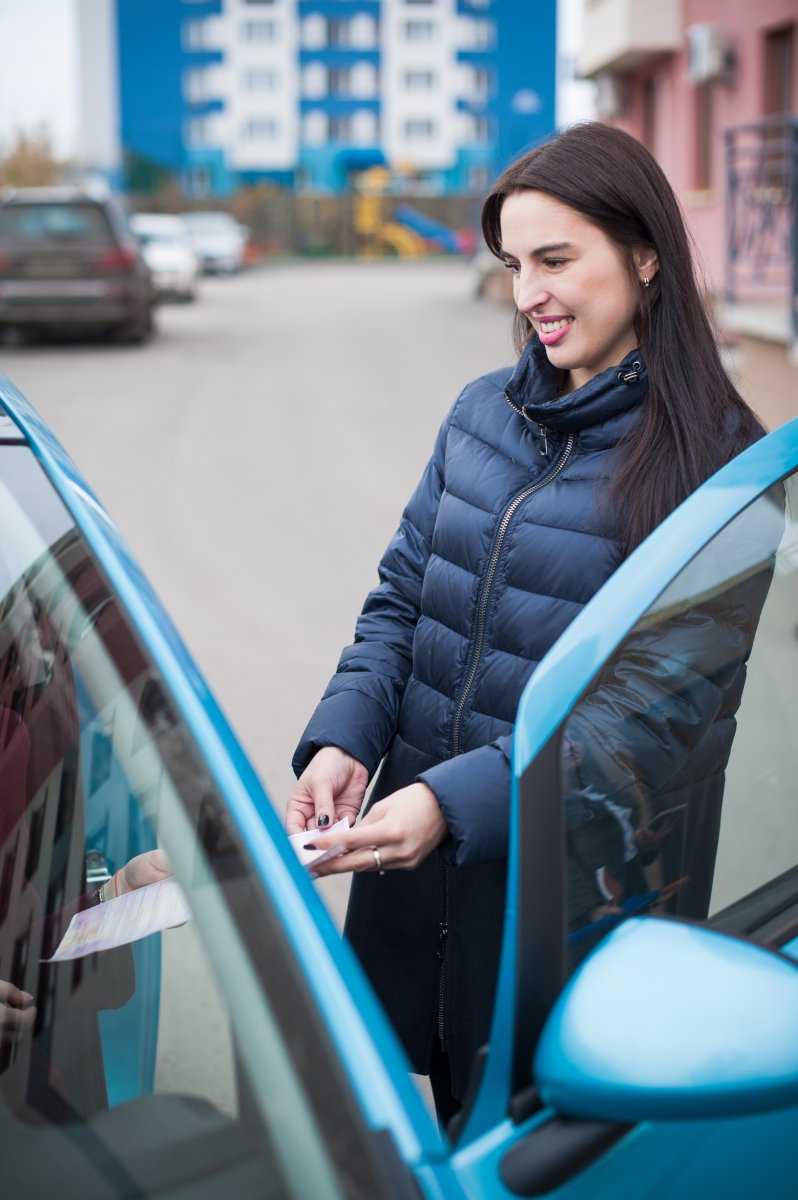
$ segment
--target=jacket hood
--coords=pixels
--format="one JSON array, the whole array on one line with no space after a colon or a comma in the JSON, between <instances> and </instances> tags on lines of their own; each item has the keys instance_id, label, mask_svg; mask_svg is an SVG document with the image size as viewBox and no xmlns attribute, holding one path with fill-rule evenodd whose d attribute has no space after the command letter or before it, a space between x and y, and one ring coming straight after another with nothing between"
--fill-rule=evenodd
<instances>
[{"instance_id":1,"label":"jacket hood","mask_svg":"<svg viewBox=\"0 0 798 1200\"><path fill-rule=\"evenodd\" d=\"M546 429L567 434L574 433L608 422L621 415L639 407L647 394L648 384L647 371L639 348L629 353L621 363L596 375L580 388L565 394L559 394L563 373L551 364L543 346L536 333L525 348L505 388L506 398L522 415Z\"/></svg>"}]
</instances>

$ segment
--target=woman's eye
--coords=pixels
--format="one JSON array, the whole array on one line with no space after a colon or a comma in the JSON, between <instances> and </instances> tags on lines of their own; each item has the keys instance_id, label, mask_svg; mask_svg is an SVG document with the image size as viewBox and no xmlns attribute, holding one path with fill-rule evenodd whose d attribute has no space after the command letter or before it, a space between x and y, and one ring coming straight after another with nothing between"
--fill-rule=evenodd
<instances>
[{"instance_id":1,"label":"woman's eye","mask_svg":"<svg viewBox=\"0 0 798 1200\"><path fill-rule=\"evenodd\" d=\"M547 258L543 260L545 266L553 268L557 268L565 264L567 260L563 258Z\"/></svg>"}]
</instances>

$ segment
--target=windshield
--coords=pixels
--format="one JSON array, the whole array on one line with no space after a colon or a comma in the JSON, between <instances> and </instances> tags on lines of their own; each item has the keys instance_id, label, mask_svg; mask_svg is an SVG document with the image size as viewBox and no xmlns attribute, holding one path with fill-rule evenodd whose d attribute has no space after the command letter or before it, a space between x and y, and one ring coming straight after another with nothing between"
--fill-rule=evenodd
<instances>
[{"instance_id":1,"label":"windshield","mask_svg":"<svg viewBox=\"0 0 798 1200\"><path fill-rule=\"evenodd\" d=\"M3 1137L0 1182L17 1195L58 1195L67 1176L71 1195L150 1196L201 1185L203 1195L337 1197L341 1194L284 1029L270 998L284 991L294 970L240 845L224 803L160 676L137 639L80 534L26 447L0 447L0 497L5 518L0 550L0 1121ZM186 907L180 924L117 946L54 962L75 922L96 936L96 921L110 912L120 879L124 900L145 895L143 865L162 861L166 854ZM97 888L110 879L113 897L97 904ZM310 1035L298 1011L295 1046Z\"/></svg>"},{"instance_id":2,"label":"windshield","mask_svg":"<svg viewBox=\"0 0 798 1200\"><path fill-rule=\"evenodd\" d=\"M111 243L113 239L108 219L100 206L93 203L76 203L55 202L51 203L13 203L0 208L0 239L7 242L20 243Z\"/></svg>"}]
</instances>

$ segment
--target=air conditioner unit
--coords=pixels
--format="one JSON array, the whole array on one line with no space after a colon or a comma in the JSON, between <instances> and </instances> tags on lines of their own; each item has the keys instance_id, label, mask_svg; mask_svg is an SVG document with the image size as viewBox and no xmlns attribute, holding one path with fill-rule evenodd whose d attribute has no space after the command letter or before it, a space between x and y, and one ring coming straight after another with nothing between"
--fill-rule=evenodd
<instances>
[{"instance_id":1,"label":"air conditioner unit","mask_svg":"<svg viewBox=\"0 0 798 1200\"><path fill-rule=\"evenodd\" d=\"M687 72L690 82L694 84L702 84L724 76L729 66L730 55L726 44L718 27L708 23L700 23L688 27L686 31L687 41Z\"/></svg>"},{"instance_id":2,"label":"air conditioner unit","mask_svg":"<svg viewBox=\"0 0 798 1200\"><path fill-rule=\"evenodd\" d=\"M595 100L596 114L600 120L611 120L622 115L625 107L626 91L624 80L617 74L610 72L601 72L596 78Z\"/></svg>"}]
</instances>

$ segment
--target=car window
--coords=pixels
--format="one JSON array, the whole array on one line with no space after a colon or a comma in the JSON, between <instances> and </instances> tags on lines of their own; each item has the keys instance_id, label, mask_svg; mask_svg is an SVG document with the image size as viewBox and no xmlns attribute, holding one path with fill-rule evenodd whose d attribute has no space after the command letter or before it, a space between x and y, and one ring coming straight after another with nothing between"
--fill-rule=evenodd
<instances>
[{"instance_id":1,"label":"car window","mask_svg":"<svg viewBox=\"0 0 798 1200\"><path fill-rule=\"evenodd\" d=\"M16 243L31 243L48 242L67 243L86 242L106 244L112 242L112 233L107 217L99 205L91 203L15 203L0 208L0 240Z\"/></svg>"},{"instance_id":2,"label":"car window","mask_svg":"<svg viewBox=\"0 0 798 1200\"><path fill-rule=\"evenodd\" d=\"M197 1185L203 1195L335 1197L370 1194L353 1176L342 1183L341 1146L347 1138L347 1103L320 1067L325 1051L281 931L258 888L222 799L156 670L111 592L83 539L26 446L0 447L0 495L4 516L0 553L0 1121L4 1148L0 1178L8 1195L120 1196L181 1195ZM190 922L130 944L67 961L49 963L75 913L92 912L97 885L135 857L159 848L167 853L188 904ZM318 1096L325 1089L336 1116L328 1129Z\"/></svg>"},{"instance_id":3,"label":"car window","mask_svg":"<svg viewBox=\"0 0 798 1200\"><path fill-rule=\"evenodd\" d=\"M624 916L652 912L716 924L728 931L758 938L774 914L798 902L798 822L794 819L798 775L798 543L795 477L770 489L721 530L674 579L634 627L574 709L562 732L560 782L565 824L569 946L572 965Z\"/></svg>"}]
</instances>

